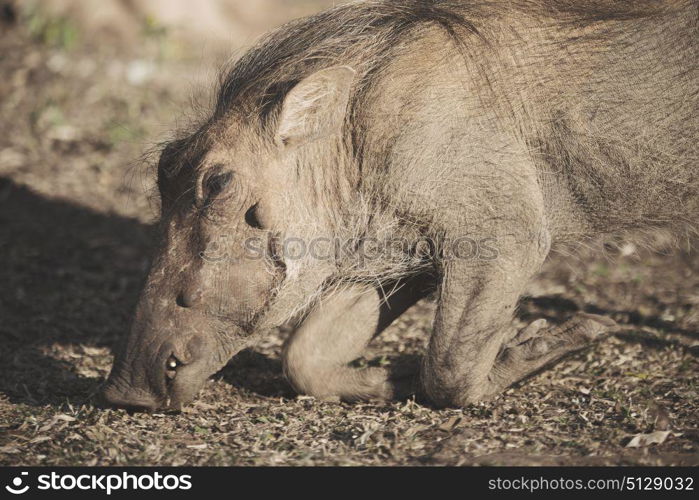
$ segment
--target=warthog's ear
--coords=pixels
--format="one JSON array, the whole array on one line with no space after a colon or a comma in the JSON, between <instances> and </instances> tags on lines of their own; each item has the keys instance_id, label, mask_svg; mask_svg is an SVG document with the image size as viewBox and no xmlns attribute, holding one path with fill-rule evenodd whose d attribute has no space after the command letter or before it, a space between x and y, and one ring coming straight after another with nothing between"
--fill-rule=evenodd
<instances>
[{"instance_id":1,"label":"warthog's ear","mask_svg":"<svg viewBox=\"0 0 699 500\"><path fill-rule=\"evenodd\" d=\"M310 75L293 87L284 100L277 130L277 140L282 144L290 144L307 142L336 131L345 119L347 105L349 100L350 91L355 74L354 70L347 66L339 66L318 71Z\"/></svg>"}]
</instances>

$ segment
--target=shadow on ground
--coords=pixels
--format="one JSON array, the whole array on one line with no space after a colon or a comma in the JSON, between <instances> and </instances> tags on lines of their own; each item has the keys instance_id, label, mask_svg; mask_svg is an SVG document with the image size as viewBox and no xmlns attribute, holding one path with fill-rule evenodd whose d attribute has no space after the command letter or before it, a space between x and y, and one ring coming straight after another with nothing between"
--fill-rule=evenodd
<instances>
[{"instance_id":1,"label":"shadow on ground","mask_svg":"<svg viewBox=\"0 0 699 500\"><path fill-rule=\"evenodd\" d=\"M152 229L136 220L112 215L100 214L64 201L47 199L5 178L0 178L0 283L0 391L8 396L11 402L39 405L69 401L80 402L96 389L101 380L99 367L81 366L78 371L66 360L82 356L84 349L112 348L126 329L147 269Z\"/></svg>"},{"instance_id":2,"label":"shadow on ground","mask_svg":"<svg viewBox=\"0 0 699 500\"><path fill-rule=\"evenodd\" d=\"M147 273L154 237L154 228L137 220L114 215L101 214L65 201L47 199L5 178L0 178L0 281L0 389L12 402L36 405L71 403L82 404L96 393L109 368L109 354L128 330L130 319ZM284 379L279 361L248 349L238 356L218 375L231 385L265 396L293 396L293 392Z\"/></svg>"}]
</instances>

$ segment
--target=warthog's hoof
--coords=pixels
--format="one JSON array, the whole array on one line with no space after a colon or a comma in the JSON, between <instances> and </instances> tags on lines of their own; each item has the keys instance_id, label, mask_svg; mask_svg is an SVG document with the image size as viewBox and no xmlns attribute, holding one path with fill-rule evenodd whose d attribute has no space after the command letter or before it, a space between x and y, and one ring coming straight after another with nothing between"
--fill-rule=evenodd
<instances>
[{"instance_id":1,"label":"warthog's hoof","mask_svg":"<svg viewBox=\"0 0 699 500\"><path fill-rule=\"evenodd\" d=\"M613 329L616 325L615 321L602 316L585 313L581 313L561 325L550 325L548 321L544 319L536 320L519 332L508 344L499 356L501 360L506 358L530 361L549 356L553 353L565 354L577 350L586 346L592 341Z\"/></svg>"},{"instance_id":2,"label":"warthog's hoof","mask_svg":"<svg viewBox=\"0 0 699 500\"><path fill-rule=\"evenodd\" d=\"M552 325L544 319L536 320L519 332L511 341L506 344L499 354L490 379L494 384L497 392L518 381L557 361L564 356L582 349L598 338L611 331L616 327L616 322L603 316L585 313L581 313L560 325Z\"/></svg>"}]
</instances>

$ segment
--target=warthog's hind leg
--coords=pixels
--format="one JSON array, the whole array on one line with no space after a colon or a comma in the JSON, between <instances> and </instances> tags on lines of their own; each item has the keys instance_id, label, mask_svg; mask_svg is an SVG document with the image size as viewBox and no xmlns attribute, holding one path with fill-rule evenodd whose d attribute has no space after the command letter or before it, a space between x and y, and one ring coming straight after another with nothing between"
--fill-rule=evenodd
<instances>
[{"instance_id":1,"label":"warthog's hind leg","mask_svg":"<svg viewBox=\"0 0 699 500\"><path fill-rule=\"evenodd\" d=\"M548 251L546 245L523 238L503 245L498 260L487 262L468 262L453 260L446 265L433 334L421 372L421 388L425 396L439 406L462 406L494 397L509 386L559 359L567 354L580 349L616 324L612 320L591 314L580 314L561 325L550 325L544 320L536 320L518 333L515 329L513 318L518 302L528 280L537 273Z\"/></svg>"},{"instance_id":2,"label":"warthog's hind leg","mask_svg":"<svg viewBox=\"0 0 699 500\"><path fill-rule=\"evenodd\" d=\"M591 314L581 313L560 325L551 325L544 319L536 320L517 334L511 341L504 345L497 357L493 368L489 376L491 394L496 395L509 386L521 380L547 366L556 362L566 355L585 348L593 341L615 327L616 323L609 318Z\"/></svg>"}]
</instances>

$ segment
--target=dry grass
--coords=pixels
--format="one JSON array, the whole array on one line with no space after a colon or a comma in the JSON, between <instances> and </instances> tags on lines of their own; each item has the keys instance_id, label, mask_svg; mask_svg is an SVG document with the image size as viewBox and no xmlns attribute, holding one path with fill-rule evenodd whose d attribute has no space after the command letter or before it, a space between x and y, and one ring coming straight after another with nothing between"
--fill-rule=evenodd
<instances>
[{"instance_id":1,"label":"dry grass","mask_svg":"<svg viewBox=\"0 0 699 500\"><path fill-rule=\"evenodd\" d=\"M207 385L198 402L181 414L136 414L94 407L92 396L108 373L113 345L124 334L148 264L153 213L147 195L153 179L133 161L179 113L189 87L180 83L189 61L148 56L162 51L145 40L138 60L125 52L63 47L31 34L23 23L8 30L0 41L0 95L0 283L0 465L136 464L145 465L220 465L575 464L699 464L699 419L697 346L699 339L699 267L696 255L640 254L627 247L614 263L592 256L553 259L520 310L523 320L539 315L557 319L580 309L607 314L625 326L624 330L511 390L498 400L460 410L436 410L413 401L384 405L349 405L324 403L294 395L280 373L279 353L284 331L238 356ZM415 363L428 336L433 303L422 303L393 325L358 364ZM653 433L662 443L627 447L634 436ZM145 84L133 79L146 60L155 65Z\"/></svg>"}]
</instances>

